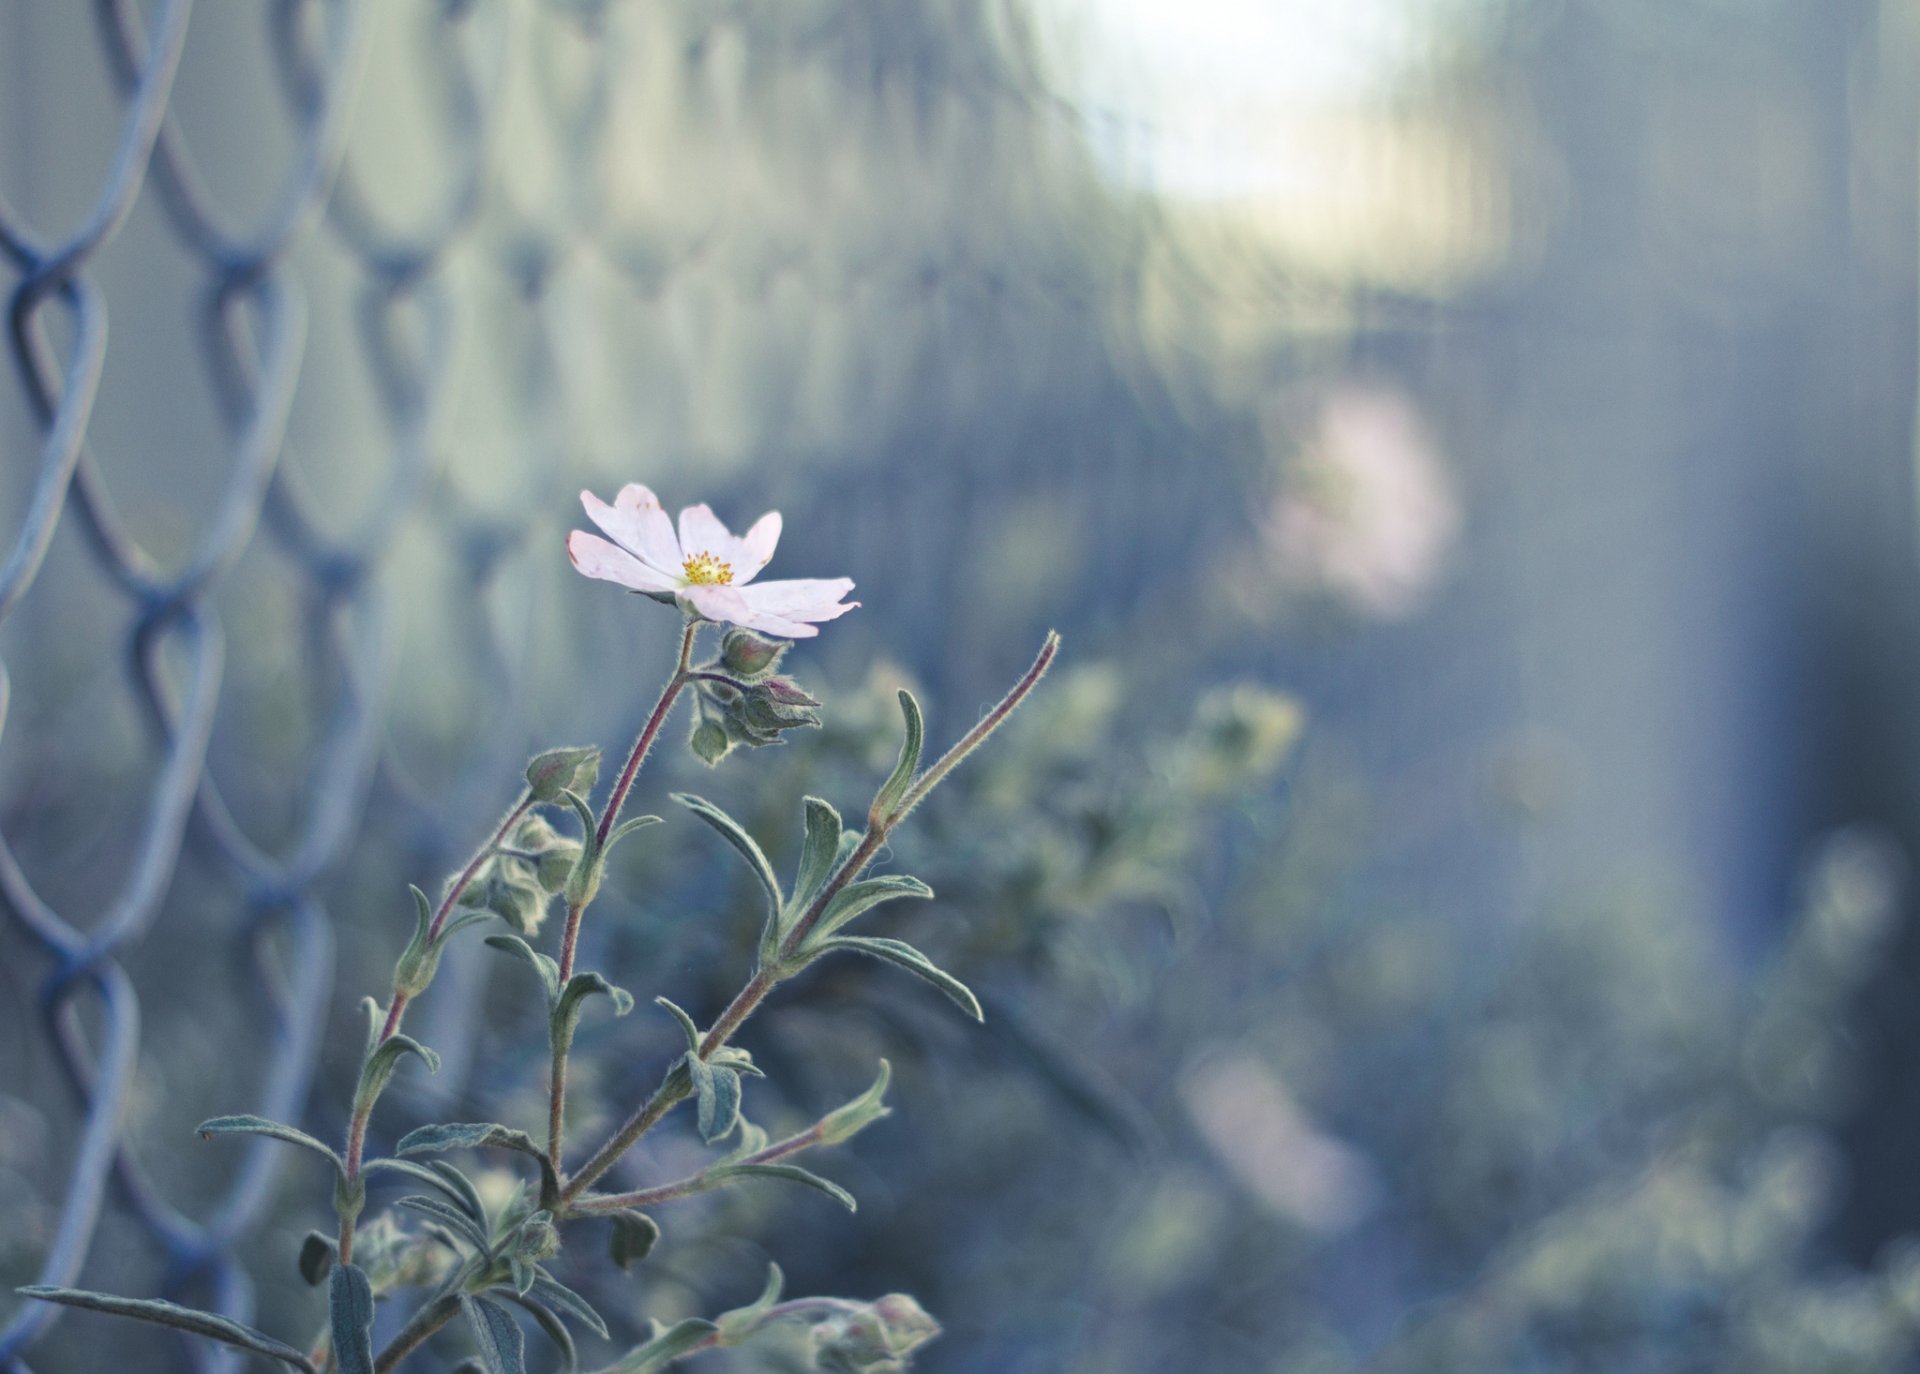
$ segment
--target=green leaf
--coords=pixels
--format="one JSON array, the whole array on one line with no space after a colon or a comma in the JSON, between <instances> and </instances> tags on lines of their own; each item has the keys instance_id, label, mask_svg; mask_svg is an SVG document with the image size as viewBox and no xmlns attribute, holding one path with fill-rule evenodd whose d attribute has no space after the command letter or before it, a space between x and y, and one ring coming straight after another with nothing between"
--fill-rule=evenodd
<instances>
[{"instance_id":1,"label":"green leaf","mask_svg":"<svg viewBox=\"0 0 1920 1374\"><path fill-rule=\"evenodd\" d=\"M675 793L673 800L690 810L718 832L744 859L767 893L773 912L777 913L783 905L783 896L775 873L761 848L739 824L716 806L693 794Z\"/></svg>"},{"instance_id":2,"label":"green leaf","mask_svg":"<svg viewBox=\"0 0 1920 1374\"><path fill-rule=\"evenodd\" d=\"M205 1140L219 1134L251 1134L267 1136L307 1148L326 1157L342 1177L345 1173L345 1164L331 1148L317 1139L295 1128L254 1115L232 1115L208 1119L194 1129Z\"/></svg>"},{"instance_id":3,"label":"green leaf","mask_svg":"<svg viewBox=\"0 0 1920 1374\"><path fill-rule=\"evenodd\" d=\"M724 1313L716 1320L725 1345L735 1345L753 1333L765 1315L780 1299L784 1286L784 1275L778 1263L770 1263L768 1277L762 1292L756 1300L747 1306Z\"/></svg>"},{"instance_id":4,"label":"green leaf","mask_svg":"<svg viewBox=\"0 0 1920 1374\"><path fill-rule=\"evenodd\" d=\"M498 934L486 937L487 945L524 961L532 966L541 979L549 1008L553 1007L559 996L558 965L552 958L534 949L520 936L511 934Z\"/></svg>"},{"instance_id":5,"label":"green leaf","mask_svg":"<svg viewBox=\"0 0 1920 1374\"><path fill-rule=\"evenodd\" d=\"M924 744L924 721L918 704L910 692L900 689L898 697L904 720L905 734L896 766L874 798L871 815L881 819L890 819L908 791L919 766Z\"/></svg>"},{"instance_id":6,"label":"green leaf","mask_svg":"<svg viewBox=\"0 0 1920 1374\"><path fill-rule=\"evenodd\" d=\"M663 823L663 817L649 814L630 818L622 822L610 832L602 852L603 857L611 852L618 843L627 836L639 830L655 824Z\"/></svg>"},{"instance_id":7,"label":"green leaf","mask_svg":"<svg viewBox=\"0 0 1920 1374\"><path fill-rule=\"evenodd\" d=\"M439 1199L420 1195L408 1195L397 1200L394 1205L414 1211L440 1222L483 1254L491 1251L491 1241L489 1235L475 1219L459 1208L451 1206Z\"/></svg>"},{"instance_id":8,"label":"green leaf","mask_svg":"<svg viewBox=\"0 0 1920 1374\"><path fill-rule=\"evenodd\" d=\"M281 1361L310 1374L318 1373L306 1354L270 1336L228 1318L155 1299L131 1299L103 1293L52 1286L27 1286L15 1290L22 1296L76 1308L97 1311L179 1329Z\"/></svg>"},{"instance_id":9,"label":"green leaf","mask_svg":"<svg viewBox=\"0 0 1920 1374\"><path fill-rule=\"evenodd\" d=\"M697 1098L696 1123L704 1140L710 1144L723 1138L732 1131L738 1120L741 1100L740 1075L732 1069L714 1066L691 1052L684 1058Z\"/></svg>"},{"instance_id":10,"label":"green leaf","mask_svg":"<svg viewBox=\"0 0 1920 1374\"><path fill-rule=\"evenodd\" d=\"M378 1172L395 1172L425 1183L444 1193L477 1221L485 1222L485 1210L471 1181L452 1165L436 1160L423 1164L407 1159L384 1157L367 1161L363 1167L363 1175L370 1176Z\"/></svg>"},{"instance_id":11,"label":"green leaf","mask_svg":"<svg viewBox=\"0 0 1920 1374\"><path fill-rule=\"evenodd\" d=\"M551 1016L553 1043L563 1051L571 1045L586 998L599 993L611 998L615 1017L622 1017L629 1013L634 1004L631 994L612 984L599 972L583 972L574 975L561 993Z\"/></svg>"},{"instance_id":12,"label":"green leaf","mask_svg":"<svg viewBox=\"0 0 1920 1374\"><path fill-rule=\"evenodd\" d=\"M594 849L597 833L597 819L590 804L578 790L568 789L562 792L560 797L575 813L583 828L583 843L589 852Z\"/></svg>"},{"instance_id":13,"label":"green leaf","mask_svg":"<svg viewBox=\"0 0 1920 1374\"><path fill-rule=\"evenodd\" d=\"M439 960L439 951L429 937L432 914L432 905L424 892L416 886L409 885L409 890L416 903L416 928L408 944L396 964L394 974L394 987L410 997L417 996L429 985Z\"/></svg>"},{"instance_id":14,"label":"green leaf","mask_svg":"<svg viewBox=\"0 0 1920 1374\"><path fill-rule=\"evenodd\" d=\"M631 1265L645 1259L660 1237L660 1228L647 1214L629 1209L612 1213L609 1218L612 1224L609 1245L609 1256L614 1264L625 1272Z\"/></svg>"},{"instance_id":15,"label":"green leaf","mask_svg":"<svg viewBox=\"0 0 1920 1374\"><path fill-rule=\"evenodd\" d=\"M543 1269L536 1269L531 1291L534 1298L552 1308L572 1316L604 1339L610 1334L605 1322L593 1307L581 1296L557 1281Z\"/></svg>"},{"instance_id":16,"label":"green leaf","mask_svg":"<svg viewBox=\"0 0 1920 1374\"><path fill-rule=\"evenodd\" d=\"M714 1184L730 1183L740 1178L755 1177L775 1179L802 1184L821 1191L839 1202L851 1212L857 1210L857 1201L848 1191L834 1183L798 1166L781 1163L751 1164L720 1164L709 1171L708 1178Z\"/></svg>"},{"instance_id":17,"label":"green leaf","mask_svg":"<svg viewBox=\"0 0 1920 1374\"><path fill-rule=\"evenodd\" d=\"M494 1296L513 1303L529 1313L561 1353L563 1372L570 1374L578 1368L577 1348L571 1334L564 1322L547 1307L529 1296L517 1294L511 1287L497 1286L488 1291ZM478 1374L484 1374L484 1366L476 1362L474 1368Z\"/></svg>"},{"instance_id":18,"label":"green leaf","mask_svg":"<svg viewBox=\"0 0 1920 1374\"><path fill-rule=\"evenodd\" d=\"M976 997L961 981L937 967L921 951L901 941L876 937L834 936L817 948L819 953L842 950L864 953L893 963L932 983L977 1021L984 1021L984 1015Z\"/></svg>"},{"instance_id":19,"label":"green leaf","mask_svg":"<svg viewBox=\"0 0 1920 1374\"><path fill-rule=\"evenodd\" d=\"M734 1147L719 1162L723 1164L736 1162L754 1154L767 1147L770 1141L768 1132L750 1121L742 1114L739 1119L739 1136Z\"/></svg>"},{"instance_id":20,"label":"green leaf","mask_svg":"<svg viewBox=\"0 0 1920 1374\"><path fill-rule=\"evenodd\" d=\"M455 933L472 925L491 920L497 914L489 910L470 907L458 907L443 926L440 934L435 943L436 950L443 948Z\"/></svg>"},{"instance_id":21,"label":"green leaf","mask_svg":"<svg viewBox=\"0 0 1920 1374\"><path fill-rule=\"evenodd\" d=\"M495 1123L439 1123L418 1128L403 1136L395 1148L396 1154L402 1156L495 1146L519 1151L537 1157L543 1157L543 1152L528 1133Z\"/></svg>"},{"instance_id":22,"label":"green leaf","mask_svg":"<svg viewBox=\"0 0 1920 1374\"><path fill-rule=\"evenodd\" d=\"M891 1069L890 1062L883 1058L879 1062L879 1072L874 1082L863 1094L827 1115L819 1122L820 1142L824 1145L839 1144L891 1112L884 1104L884 1097L890 1083Z\"/></svg>"},{"instance_id":23,"label":"green leaf","mask_svg":"<svg viewBox=\"0 0 1920 1374\"><path fill-rule=\"evenodd\" d=\"M701 1037L701 1032L691 1016L681 1008L665 997L657 997L655 1001L672 1015L680 1025L686 1038L689 1052L697 1055Z\"/></svg>"},{"instance_id":24,"label":"green leaf","mask_svg":"<svg viewBox=\"0 0 1920 1374\"><path fill-rule=\"evenodd\" d=\"M436 1052L409 1036L396 1033L379 1044L370 1054L364 1064L355 1098L356 1111L369 1110L389 1082L401 1058L410 1054L421 1059L430 1073L438 1073L441 1060Z\"/></svg>"},{"instance_id":25,"label":"green leaf","mask_svg":"<svg viewBox=\"0 0 1920 1374\"><path fill-rule=\"evenodd\" d=\"M357 1266L350 1263L335 1267L329 1283L329 1315L332 1346L337 1374L375 1374L374 1355L371 1342L374 1317L374 1301L370 1283L365 1273Z\"/></svg>"},{"instance_id":26,"label":"green leaf","mask_svg":"<svg viewBox=\"0 0 1920 1374\"><path fill-rule=\"evenodd\" d=\"M533 1285L535 1277L534 1264L518 1256L511 1256L507 1259L511 1278L511 1290L517 1296L524 1296Z\"/></svg>"},{"instance_id":27,"label":"green leaf","mask_svg":"<svg viewBox=\"0 0 1920 1374\"><path fill-rule=\"evenodd\" d=\"M300 1274L309 1285L318 1287L324 1280L337 1259L338 1249L336 1239L317 1230L309 1230L303 1239L297 1262Z\"/></svg>"},{"instance_id":28,"label":"green leaf","mask_svg":"<svg viewBox=\"0 0 1920 1374\"><path fill-rule=\"evenodd\" d=\"M510 1312L489 1297L462 1293L459 1300L488 1374L526 1374L524 1334Z\"/></svg>"},{"instance_id":29,"label":"green leaf","mask_svg":"<svg viewBox=\"0 0 1920 1374\"><path fill-rule=\"evenodd\" d=\"M597 837L597 821L588 802L577 793L570 790L563 794L565 800L574 810L582 826L581 849L565 885L565 898L571 908L582 909L591 904L598 891L604 870L605 855L600 849Z\"/></svg>"},{"instance_id":30,"label":"green leaf","mask_svg":"<svg viewBox=\"0 0 1920 1374\"><path fill-rule=\"evenodd\" d=\"M729 1068L741 1074L764 1079L767 1075L754 1064L750 1052L736 1046L724 1045L717 1048L709 1058L708 1062L717 1068Z\"/></svg>"},{"instance_id":31,"label":"green leaf","mask_svg":"<svg viewBox=\"0 0 1920 1374\"><path fill-rule=\"evenodd\" d=\"M882 875L851 883L839 891L826 906L809 939L823 939L876 905L898 898L930 899L934 894L932 889L919 879L905 875Z\"/></svg>"},{"instance_id":32,"label":"green leaf","mask_svg":"<svg viewBox=\"0 0 1920 1374\"><path fill-rule=\"evenodd\" d=\"M838 812L824 800L809 796L804 798L805 832L789 909L796 912L805 909L834 871L843 829L842 820Z\"/></svg>"},{"instance_id":33,"label":"green leaf","mask_svg":"<svg viewBox=\"0 0 1920 1374\"><path fill-rule=\"evenodd\" d=\"M396 1147L396 1154L404 1156L466 1148L471 1149L490 1147L510 1149L533 1158L540 1166L542 1178L542 1197L549 1197L557 1193L559 1185L545 1151L526 1132L493 1123L443 1123L418 1128L404 1136ZM452 1166L434 1160L429 1167L450 1173L474 1200L472 1211L484 1220L484 1211L465 1176Z\"/></svg>"},{"instance_id":34,"label":"green leaf","mask_svg":"<svg viewBox=\"0 0 1920 1374\"><path fill-rule=\"evenodd\" d=\"M707 1342L719 1329L714 1322L698 1318L688 1318L665 1330L657 1332L650 1341L636 1348L609 1370L607 1374L651 1374Z\"/></svg>"}]
</instances>

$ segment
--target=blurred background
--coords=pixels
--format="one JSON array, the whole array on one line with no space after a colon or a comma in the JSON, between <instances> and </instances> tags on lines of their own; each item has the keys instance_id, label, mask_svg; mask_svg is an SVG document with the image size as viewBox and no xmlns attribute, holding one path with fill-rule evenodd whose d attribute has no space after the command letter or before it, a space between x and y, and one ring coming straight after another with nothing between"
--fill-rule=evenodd
<instances>
[{"instance_id":1,"label":"blurred background","mask_svg":"<svg viewBox=\"0 0 1920 1374\"><path fill-rule=\"evenodd\" d=\"M665 1243L629 1278L582 1257L566 1271L624 1334L749 1301L774 1258L797 1293L913 1293L947 1325L926 1371L1898 1371L1920 1351L1920 1022L1910 860L1920 831L1920 671L1914 476L1920 11L1899 0L437 0L8 0L0 6L0 279L10 296L0 395L0 929L0 1281L68 1283L216 1306L297 1341L321 1319L292 1255L330 1199L302 1158L192 1139L203 1117L252 1110L337 1138L360 1049L357 999L379 990L412 919L405 883L433 886L501 807L532 748L630 739L671 661L673 622L566 568L578 490L646 481L673 507L708 499L731 525L783 510L779 576L853 576L864 607L787 660L828 707L825 730L709 772L681 748L655 756L637 804L692 786L749 820L784 869L807 790L857 812L896 748L893 687L914 684L942 741L962 732L1058 626L1067 650L1025 715L896 839L895 859L941 895L873 922L924 947L981 994L986 1027L878 967L817 967L748 1027L754 1120L792 1129L896 1065L893 1117L820 1163L863 1207L747 1187L664 1210ZM625 986L712 1018L749 966L759 912L751 884L685 816L622 851L584 957ZM530 987L475 942L452 958L417 1024L446 1068L398 1080L374 1125L380 1148L421 1118L538 1120L545 1052ZM215 1352L0 1297L0 1369L235 1368ZM579 1139L651 1088L679 1032L643 1013L582 1030ZM686 1171L693 1137L663 1130L625 1166L634 1187ZM789 1369L781 1352L704 1355L713 1369Z\"/></svg>"}]
</instances>

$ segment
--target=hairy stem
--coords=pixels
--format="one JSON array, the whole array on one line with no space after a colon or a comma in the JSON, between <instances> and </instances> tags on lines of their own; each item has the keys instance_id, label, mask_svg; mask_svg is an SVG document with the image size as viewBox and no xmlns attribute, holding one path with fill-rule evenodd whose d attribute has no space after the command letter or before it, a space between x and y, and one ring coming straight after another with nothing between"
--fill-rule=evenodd
<instances>
[{"instance_id":1,"label":"hairy stem","mask_svg":"<svg viewBox=\"0 0 1920 1374\"><path fill-rule=\"evenodd\" d=\"M684 687L697 676L690 669L691 656L700 621L689 619L683 631L675 671L668 680L635 743L596 823L595 847L603 848L629 793L640 768ZM547 1157L556 1176L561 1175L564 1144L564 1116L567 1081L567 1048L555 1043L551 1057ZM558 966L558 981L563 988L572 976L585 904L569 900Z\"/></svg>"},{"instance_id":2,"label":"hairy stem","mask_svg":"<svg viewBox=\"0 0 1920 1374\"><path fill-rule=\"evenodd\" d=\"M477 849L448 887L428 926L428 942L438 938L459 897L486 860L499 849L510 832L523 819L534 803L530 793L525 791L497 826L487 842ZM366 1135L373 1105L370 1101L355 1111L349 1123L344 1161L349 1188L361 1177ZM376 1049L397 1034L412 996L396 987L393 991L383 1025L370 1048ZM339 1263L351 1262L355 1218L341 1216L338 1235Z\"/></svg>"},{"instance_id":3,"label":"hairy stem","mask_svg":"<svg viewBox=\"0 0 1920 1374\"><path fill-rule=\"evenodd\" d=\"M623 1194L596 1196L580 1204L575 1210L582 1214L593 1214L654 1205L702 1192L719 1185L708 1170L677 1181ZM753 1165L772 1163L819 1145L824 1137L823 1122L731 1163Z\"/></svg>"},{"instance_id":4,"label":"hairy stem","mask_svg":"<svg viewBox=\"0 0 1920 1374\"><path fill-rule=\"evenodd\" d=\"M680 691L690 679L689 668L692 650L701 621L689 620L683 632L676 669L636 741L619 778L606 803L597 826L597 840L603 844L616 821L637 773Z\"/></svg>"}]
</instances>

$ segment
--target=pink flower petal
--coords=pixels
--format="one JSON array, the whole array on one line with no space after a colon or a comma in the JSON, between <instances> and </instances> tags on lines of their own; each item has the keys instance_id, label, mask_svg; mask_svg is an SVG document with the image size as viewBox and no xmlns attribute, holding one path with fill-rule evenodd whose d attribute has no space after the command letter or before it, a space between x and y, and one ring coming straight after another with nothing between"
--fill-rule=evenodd
<instances>
[{"instance_id":1,"label":"pink flower petal","mask_svg":"<svg viewBox=\"0 0 1920 1374\"><path fill-rule=\"evenodd\" d=\"M729 623L787 638L808 638L816 636L818 631L812 626L753 606L743 590L723 585L693 585L681 589L679 595L702 616L710 620Z\"/></svg>"},{"instance_id":2,"label":"pink flower petal","mask_svg":"<svg viewBox=\"0 0 1920 1374\"><path fill-rule=\"evenodd\" d=\"M739 586L750 582L771 559L782 531L782 517L777 511L762 516L736 543L740 560L734 565L734 585Z\"/></svg>"},{"instance_id":3,"label":"pink flower petal","mask_svg":"<svg viewBox=\"0 0 1920 1374\"><path fill-rule=\"evenodd\" d=\"M740 594L754 610L793 621L815 622L834 619L857 607L857 602L841 603L840 599L853 589L851 578L775 580L740 589Z\"/></svg>"},{"instance_id":4,"label":"pink flower petal","mask_svg":"<svg viewBox=\"0 0 1920 1374\"><path fill-rule=\"evenodd\" d=\"M816 626L787 618L749 606L745 614L732 623L778 637L793 639L815 638L819 632Z\"/></svg>"},{"instance_id":5,"label":"pink flower petal","mask_svg":"<svg viewBox=\"0 0 1920 1374\"><path fill-rule=\"evenodd\" d=\"M662 573L677 577L681 571L683 558L670 521L657 499L649 489L638 484L629 484L620 491L611 507L589 492L581 492L582 503L590 519L617 543Z\"/></svg>"},{"instance_id":6,"label":"pink flower petal","mask_svg":"<svg viewBox=\"0 0 1920 1374\"><path fill-rule=\"evenodd\" d=\"M679 518L680 544L685 557L693 557L703 552L710 554L721 561L732 565L737 576L745 556L741 551L741 544L704 503L683 509Z\"/></svg>"},{"instance_id":7,"label":"pink flower petal","mask_svg":"<svg viewBox=\"0 0 1920 1374\"><path fill-rule=\"evenodd\" d=\"M616 545L589 533L576 530L569 533L567 544L568 554L575 568L588 577L611 581L637 591L649 592L672 591L675 585L673 580Z\"/></svg>"}]
</instances>

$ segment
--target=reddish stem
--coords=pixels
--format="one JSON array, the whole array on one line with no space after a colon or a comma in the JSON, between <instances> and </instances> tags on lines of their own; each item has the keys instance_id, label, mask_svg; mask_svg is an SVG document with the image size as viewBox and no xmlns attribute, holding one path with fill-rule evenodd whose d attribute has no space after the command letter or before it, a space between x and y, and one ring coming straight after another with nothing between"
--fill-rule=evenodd
<instances>
[{"instance_id":1,"label":"reddish stem","mask_svg":"<svg viewBox=\"0 0 1920 1374\"><path fill-rule=\"evenodd\" d=\"M512 828L518 824L534 804L530 794L524 794L499 824L486 844L476 851L449 887L428 925L428 943L438 938L457 900L482 865L500 846ZM365 1110L355 1112L350 1121L344 1162L349 1188L360 1178L372 1103L368 1103ZM395 988L382 1026L372 1047L376 1049L398 1033L411 995ZM353 1219L342 1217L338 1236L339 1262L345 1264L351 1261L354 1225Z\"/></svg>"},{"instance_id":2,"label":"reddish stem","mask_svg":"<svg viewBox=\"0 0 1920 1374\"><path fill-rule=\"evenodd\" d=\"M598 820L595 833L596 853L603 849L639 771L682 689L697 676L689 668L691 654L700 621L688 620L683 632L675 672L666 684L633 747ZM567 1075L566 1055L556 1046L551 1059L548 1158L556 1176L561 1172ZM559 985L564 988L573 973L585 904L569 901L557 968Z\"/></svg>"}]
</instances>

